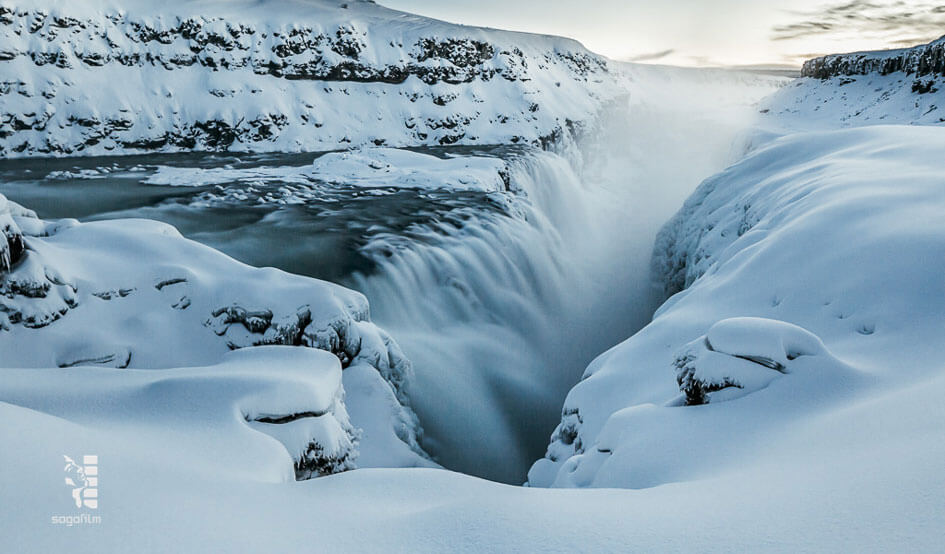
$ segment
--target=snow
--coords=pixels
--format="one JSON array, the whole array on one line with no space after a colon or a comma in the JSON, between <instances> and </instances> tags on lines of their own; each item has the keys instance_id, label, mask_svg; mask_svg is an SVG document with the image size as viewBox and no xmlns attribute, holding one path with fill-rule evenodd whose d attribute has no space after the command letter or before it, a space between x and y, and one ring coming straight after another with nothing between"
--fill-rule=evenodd
<instances>
[{"instance_id":1,"label":"snow","mask_svg":"<svg viewBox=\"0 0 945 554\"><path fill-rule=\"evenodd\" d=\"M502 226L490 218L444 236L425 250L399 249L385 267L387 288L365 277L365 289L380 295L383 319L399 323L397 338L427 360L426 411L456 431L437 440L474 444L463 455L511 460L522 456L521 443L497 406L529 390L535 395L517 413L549 402L565 375L542 373L546 362L579 360L572 350L582 334L625 337L653 292L639 277L637 266L622 258L653 242L650 225L695 184L687 180L736 163L704 180L654 240L653 273L665 301L647 326L594 360L568 395L546 457L533 464L528 487L507 486L432 467L417 446L419 430L406 399L411 366L393 338L369 321L365 296L329 283L245 266L154 221L46 222L0 196L0 226L5 236L0 303L0 445L3 550L95 551L312 551L694 551L938 551L945 537L942 345L945 341L945 132L928 116L933 95L908 91L900 75L864 75L849 82L800 80L766 100L758 122L742 119L747 102L773 83L719 84L718 73L626 66L633 137L624 143L605 119L595 140L625 150L626 157L600 165L560 145L562 155L540 152L520 163L522 190ZM152 184L207 185L225 179L490 191L501 190L501 161L482 158L437 159L400 150L362 149L323 155L312 166L207 170L160 168ZM371 144L374 128L395 129L389 143L413 144L417 137L401 135L403 101L381 104L383 126L339 117L389 85L349 83L346 94L326 91L325 142L288 130L271 143L274 149L325 147L356 130L352 143ZM556 63L533 73L543 99L537 119L484 133L485 119L465 123L465 132L499 142L531 141L560 124L552 105L590 117L608 96L586 95L585 85L550 87L563 71ZM383 10L365 1L344 7L377 32L471 34L528 45L531 64L551 45L576 49L570 41L461 28ZM174 4L178 13L252 16L259 24L292 26L304 9L333 25L341 20L337 3L296 1L282 5L247 1ZM56 516L77 514L62 472L62 455L100 459L100 522L57 526ZM130 76L122 68L90 69L80 76L46 66L56 80L67 74L101 106L131 106L157 79L154 66L119 91L101 84ZM473 81L464 92L527 111L527 82ZM521 347L510 360L523 366L490 390L477 368L498 345ZM180 89L153 89L188 101L196 80L230 80L197 67L175 70ZM51 2L52 9L95 18L116 6ZM329 473L356 463L361 469L298 482L300 457ZM263 103L305 97L306 84L288 80ZM19 54L9 67L24 69L22 88L35 102L35 68ZM175 100L154 108L212 113L214 99L183 106ZM694 98L682 91L703 77L718 97ZM623 182L629 177L644 203L610 193ZM629 209L638 219L628 226L601 224ZM505 452L477 452L489 438L505 446ZM435 394L447 385L466 394L457 400ZM527 322L512 336L500 334L509 321ZM552 267L558 283L533 278ZM56 137L74 145L76 126ZM387 249L397 236L368 245ZM4 109L27 113L7 98Z\"/></svg>"},{"instance_id":2,"label":"snow","mask_svg":"<svg viewBox=\"0 0 945 554\"><path fill-rule=\"evenodd\" d=\"M418 447L420 430L408 403L406 390L413 370L392 338L368 321L368 302L361 294L327 282L291 275L272 268L251 268L205 246L185 239L171 226L149 220L121 220L80 224L73 219L47 223L3 198L28 247L24 258L0 278L0 329L0 343L5 367L32 368L91 366L155 370L216 364L232 349L264 344L298 344L330 351L346 364L345 378L352 380L353 425L370 430L362 436L365 454L359 461L361 467L433 465ZM312 396L307 412L323 410L324 397ZM279 366L281 357L257 358L259 364ZM336 395L336 385L320 393Z\"/></svg>"},{"instance_id":3,"label":"snow","mask_svg":"<svg viewBox=\"0 0 945 554\"><path fill-rule=\"evenodd\" d=\"M883 75L875 73L835 77L829 79L801 78L762 102L760 109L767 111L764 122L767 126L794 132L813 129L827 130L832 128L868 125L909 124L926 125L943 125L945 121L945 80L940 76L917 77L900 72ZM920 94L912 89L915 82L927 83L935 90Z\"/></svg>"},{"instance_id":4,"label":"snow","mask_svg":"<svg viewBox=\"0 0 945 554\"><path fill-rule=\"evenodd\" d=\"M44 0L24 7L4 4L0 24L0 64L5 74L17 77L0 82L0 153L7 157L35 155L106 155L158 150L319 151L367 145L404 146L423 145L537 143L570 127L591 126L602 105L623 93L619 75L608 70L608 62L569 39L455 25L393 11L373 3L324 1L142 2Z\"/></svg>"},{"instance_id":5,"label":"snow","mask_svg":"<svg viewBox=\"0 0 945 554\"><path fill-rule=\"evenodd\" d=\"M453 190L476 190L486 192L498 192L506 189L501 174L505 168L505 163L500 159L460 156L444 160L431 155L395 149L370 149L330 154L317 158L313 165L314 177L326 181L368 188L388 187L429 189L434 188L445 188Z\"/></svg>"},{"instance_id":6,"label":"snow","mask_svg":"<svg viewBox=\"0 0 945 554\"><path fill-rule=\"evenodd\" d=\"M333 355L313 349L267 346L234 351L223 355L218 365L157 370L115 369L87 367L60 369L3 369L2 397L8 403L95 429L104 429L129 453L156 450L148 441L164 447L173 444L176 450L216 453L222 458L240 460L232 465L234 476L276 483L294 481L293 461L302 458L311 441L323 448L325 457L356 458L355 435L342 402L341 366ZM283 424L259 423L258 419L284 417L304 413L320 414ZM195 473L213 473L210 464L193 467ZM155 452L157 463L162 455Z\"/></svg>"},{"instance_id":7,"label":"snow","mask_svg":"<svg viewBox=\"0 0 945 554\"><path fill-rule=\"evenodd\" d=\"M678 353L674 362L676 369L676 381L685 397L684 404L697 405L734 399L764 388L780 375L794 373L794 360L802 356L826 356L827 360L819 359L816 364L838 365L828 353L819 338L802 328L780 321L761 318L742 317L722 320L713 325L706 334L689 343Z\"/></svg>"},{"instance_id":8,"label":"snow","mask_svg":"<svg viewBox=\"0 0 945 554\"><path fill-rule=\"evenodd\" d=\"M393 148L361 148L348 151L327 153L317 158L310 167L279 166L245 169L201 168L158 166L156 171L142 182L154 185L198 187L239 181L258 182L284 182L296 184L313 184L317 182L366 188L444 189L455 191L501 192L508 188L502 177L509 171L501 159L472 156L441 158L428 154Z\"/></svg>"},{"instance_id":9,"label":"snow","mask_svg":"<svg viewBox=\"0 0 945 554\"><path fill-rule=\"evenodd\" d=\"M943 366L940 349L945 333L945 226L937 215L945 206L945 170L940 154L945 148L945 135L940 128L912 126L869 126L846 130L800 133L777 139L702 184L660 234L654 256L655 274L674 295L659 308L649 326L594 361L565 401L564 417L545 458L534 465L528 482L533 485L642 488L687 481L750 466L765 455L766 444L781 443L798 429L849 407L889 393L931 383L938 387ZM920 447L910 454L921 460L934 454ZM829 448L818 453L826 461L837 452ZM938 479L926 484L933 489L943 482ZM897 411L883 417L898 419ZM940 514L940 507L925 507Z\"/></svg>"},{"instance_id":10,"label":"snow","mask_svg":"<svg viewBox=\"0 0 945 554\"><path fill-rule=\"evenodd\" d=\"M806 61L801 73L803 77L762 103L764 126L782 132L794 132L816 129L825 130L852 126L894 124L941 125L945 120L945 95L945 36L929 43L902 49L829 55Z\"/></svg>"},{"instance_id":11,"label":"snow","mask_svg":"<svg viewBox=\"0 0 945 554\"><path fill-rule=\"evenodd\" d=\"M124 448L119 423L88 425L0 402L0 436L6 453L0 487L11 502L3 517L4 549L26 552L41 548L88 552L135 550L155 552L220 550L373 551L540 551L553 552L633 550L683 552L698 548L707 551L819 551L836 544L868 551L890 551L907 547L919 551L936 551L945 536L937 489L945 443L941 438L943 378L939 377L923 385L891 391L813 419L770 442L758 463L697 480L641 490L597 489L583 491L521 488L496 484L455 473L425 469L367 469L301 482L271 482L257 470L244 473L239 457L222 463L219 452L193 448L187 434L207 436L189 424L176 427L182 432L159 444L161 425L134 426L137 438ZM62 474L62 453L98 453L101 491L100 525L50 525L50 517L76 513ZM265 436L246 431L268 453ZM826 450L836 453L827 460L820 455ZM916 447L928 455L915 457Z\"/></svg>"}]
</instances>

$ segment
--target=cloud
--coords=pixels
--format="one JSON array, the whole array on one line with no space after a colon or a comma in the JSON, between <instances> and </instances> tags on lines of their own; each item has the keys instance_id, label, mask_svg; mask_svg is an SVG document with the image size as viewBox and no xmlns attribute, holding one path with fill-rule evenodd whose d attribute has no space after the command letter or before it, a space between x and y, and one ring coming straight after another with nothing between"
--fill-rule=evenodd
<instances>
[{"instance_id":1,"label":"cloud","mask_svg":"<svg viewBox=\"0 0 945 554\"><path fill-rule=\"evenodd\" d=\"M656 52L646 53L625 58L625 61L634 62L652 61L664 58L676 52L675 49L667 49L665 50Z\"/></svg>"},{"instance_id":2,"label":"cloud","mask_svg":"<svg viewBox=\"0 0 945 554\"><path fill-rule=\"evenodd\" d=\"M851 0L846 2L827 4L811 11L788 11L795 21L773 27L772 40L783 41L825 35L849 35L889 38L893 35L920 36L925 37L911 43L923 42L945 34L945 5L936 3L896 1L882 2L863 0ZM894 39L896 43L905 44L905 39Z\"/></svg>"}]
</instances>

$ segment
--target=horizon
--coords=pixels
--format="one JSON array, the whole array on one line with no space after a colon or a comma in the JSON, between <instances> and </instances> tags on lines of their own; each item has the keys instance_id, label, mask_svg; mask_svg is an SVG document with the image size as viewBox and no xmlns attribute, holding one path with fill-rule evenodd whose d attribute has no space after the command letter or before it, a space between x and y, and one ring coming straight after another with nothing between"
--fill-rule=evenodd
<instances>
[{"instance_id":1,"label":"horizon","mask_svg":"<svg viewBox=\"0 0 945 554\"><path fill-rule=\"evenodd\" d=\"M673 0L658 6L638 1L596 0L575 6L573 2L561 0L522 0L513 4L496 0L437 2L426 0L379 0L380 4L390 8L460 24L568 37L577 40L590 50L618 61L697 67L731 67L785 69L799 69L804 61L828 54L892 49L918 45L938 39L945 34L945 6L920 0L873 2L858 0L831 2L801 0L790 4L774 1L720 0L710 3L694 0Z\"/></svg>"}]
</instances>

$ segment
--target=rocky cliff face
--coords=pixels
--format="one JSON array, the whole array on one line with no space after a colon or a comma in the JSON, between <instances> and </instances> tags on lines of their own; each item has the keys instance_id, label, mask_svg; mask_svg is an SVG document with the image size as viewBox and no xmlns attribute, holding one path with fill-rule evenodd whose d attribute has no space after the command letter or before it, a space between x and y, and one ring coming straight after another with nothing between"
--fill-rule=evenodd
<instances>
[{"instance_id":1,"label":"rocky cliff face","mask_svg":"<svg viewBox=\"0 0 945 554\"><path fill-rule=\"evenodd\" d=\"M802 65L802 76L823 79L841 76L866 75L873 73L884 75L897 72L901 72L918 77L931 75L938 76L945 75L945 35L943 37L927 44L906 49L872 52L863 52L829 55L809 60Z\"/></svg>"},{"instance_id":2,"label":"rocky cliff face","mask_svg":"<svg viewBox=\"0 0 945 554\"><path fill-rule=\"evenodd\" d=\"M392 11L369 2L292 1L288 2L209 2L131 3L129 7L109 7L108 3L47 1L0 6L0 156L33 155L81 155L147 151L210 150L294 151L336 149L358 144L395 145L541 142L592 118L602 102L618 94L606 61L570 40L453 25Z\"/></svg>"}]
</instances>

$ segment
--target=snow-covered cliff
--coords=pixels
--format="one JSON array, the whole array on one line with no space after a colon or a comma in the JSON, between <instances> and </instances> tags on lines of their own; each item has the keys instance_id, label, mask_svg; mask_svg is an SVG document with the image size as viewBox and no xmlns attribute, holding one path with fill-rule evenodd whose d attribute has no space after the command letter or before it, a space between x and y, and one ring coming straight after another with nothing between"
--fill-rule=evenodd
<instances>
[{"instance_id":1,"label":"snow-covered cliff","mask_svg":"<svg viewBox=\"0 0 945 554\"><path fill-rule=\"evenodd\" d=\"M929 43L909 48L883 51L860 52L828 55L806 61L802 67L802 77L825 79L842 76L865 75L876 73L883 75L899 72L918 77L929 75L945 76L945 36Z\"/></svg>"},{"instance_id":2,"label":"snow-covered cliff","mask_svg":"<svg viewBox=\"0 0 945 554\"><path fill-rule=\"evenodd\" d=\"M538 486L643 488L745 471L766 461L773 444L779 445L781 465L811 446L803 429L817 428L817 434L851 432L838 412L893 392L942 381L941 345L945 339L945 232L940 212L945 209L945 135L939 127L879 126L796 134L775 140L728 169L706 180L660 233L654 253L655 274L672 297L660 307L649 326L594 361L568 395L546 456L532 467L528 482ZM860 436L854 446L883 457L883 445ZM842 453L830 444L818 446L816 457L826 464ZM892 421L906 412L888 408L882 416ZM921 461L927 450L918 447L909 453Z\"/></svg>"},{"instance_id":3,"label":"snow-covered cliff","mask_svg":"<svg viewBox=\"0 0 945 554\"><path fill-rule=\"evenodd\" d=\"M763 463L765 446L775 442L800 448L805 438L796 431L817 426L819 434L846 432L829 414L898 390L940 381L942 366L937 346L945 340L943 261L945 257L945 231L935 213L945 209L943 153L945 149L941 54L945 38L913 49L831 56L807 62L804 76L762 100L757 127L748 133L748 157L705 180L657 236L652 262L654 279L667 299L644 329L596 359L567 397L545 458L533 465L528 480L534 486L640 488L713 476ZM815 456L828 461L839 453L826 444ZM882 415L892 421L899 417L895 411ZM873 448L861 439L856 448Z\"/></svg>"},{"instance_id":4,"label":"snow-covered cliff","mask_svg":"<svg viewBox=\"0 0 945 554\"><path fill-rule=\"evenodd\" d=\"M831 55L809 60L803 65L802 77L763 103L761 107L769 124L792 130L800 130L815 125L822 129L877 124L909 124L940 125L945 123L945 36L930 43L904 49Z\"/></svg>"},{"instance_id":5,"label":"snow-covered cliff","mask_svg":"<svg viewBox=\"0 0 945 554\"><path fill-rule=\"evenodd\" d=\"M390 10L368 1L295 0L283 1L107 2L51 0L23 3L2 0L0 10L0 156L57 155L91 155L162 150L315 151L366 145L545 143L590 123L603 104L622 94L606 61L572 40L454 25Z\"/></svg>"}]
</instances>

